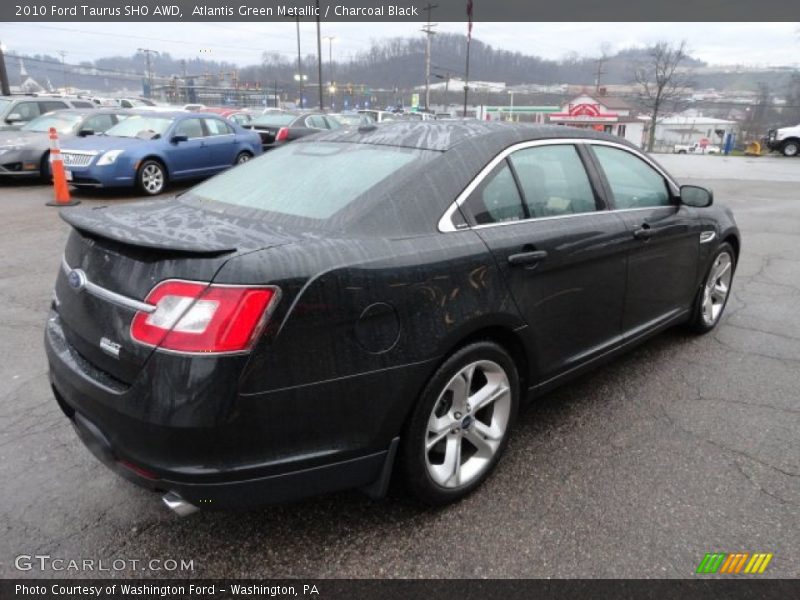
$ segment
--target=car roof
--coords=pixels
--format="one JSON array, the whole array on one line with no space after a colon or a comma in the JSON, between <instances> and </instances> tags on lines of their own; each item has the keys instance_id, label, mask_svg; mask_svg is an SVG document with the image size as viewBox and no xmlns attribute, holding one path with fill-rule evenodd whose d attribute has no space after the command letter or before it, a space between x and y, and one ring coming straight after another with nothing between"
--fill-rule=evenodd
<instances>
[{"instance_id":1,"label":"car roof","mask_svg":"<svg viewBox=\"0 0 800 600\"><path fill-rule=\"evenodd\" d=\"M352 129L339 129L314 136L313 141L345 142L392 146L441 151L446 151L466 141L470 141L487 145L489 150L493 147L502 148L518 142L536 140L564 138L585 138L611 141L631 145L619 137L591 130L554 125L531 125L473 120L469 121L435 121L401 120Z\"/></svg>"}]
</instances>

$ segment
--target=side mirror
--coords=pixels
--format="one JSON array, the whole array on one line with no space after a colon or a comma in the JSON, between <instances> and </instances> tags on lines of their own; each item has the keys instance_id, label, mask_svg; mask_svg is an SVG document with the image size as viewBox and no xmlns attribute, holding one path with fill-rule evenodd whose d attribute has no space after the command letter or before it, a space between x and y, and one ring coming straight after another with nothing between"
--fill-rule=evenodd
<instances>
[{"instance_id":1,"label":"side mirror","mask_svg":"<svg viewBox=\"0 0 800 600\"><path fill-rule=\"evenodd\" d=\"M18 122L23 120L21 114L17 113L12 113L7 116L6 121L6 122L11 123Z\"/></svg>"},{"instance_id":2,"label":"side mirror","mask_svg":"<svg viewBox=\"0 0 800 600\"><path fill-rule=\"evenodd\" d=\"M711 206L713 202L713 192L710 190L699 186L689 185L684 185L680 187L680 199L682 204L693 207L702 208Z\"/></svg>"},{"instance_id":3,"label":"side mirror","mask_svg":"<svg viewBox=\"0 0 800 600\"><path fill-rule=\"evenodd\" d=\"M175 144L188 141L188 136L184 135L173 135L171 138L171 143Z\"/></svg>"},{"instance_id":4,"label":"side mirror","mask_svg":"<svg viewBox=\"0 0 800 600\"><path fill-rule=\"evenodd\" d=\"M91 136L95 134L95 131L91 129L81 129L78 133L79 138L80 137L84 137Z\"/></svg>"}]
</instances>

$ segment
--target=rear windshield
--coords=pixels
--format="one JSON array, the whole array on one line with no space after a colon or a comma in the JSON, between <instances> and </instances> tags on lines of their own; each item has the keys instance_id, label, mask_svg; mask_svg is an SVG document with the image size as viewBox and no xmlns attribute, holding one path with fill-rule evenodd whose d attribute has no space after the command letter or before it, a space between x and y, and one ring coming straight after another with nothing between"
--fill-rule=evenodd
<instances>
[{"instance_id":1,"label":"rear windshield","mask_svg":"<svg viewBox=\"0 0 800 600\"><path fill-rule=\"evenodd\" d=\"M133 115L107 130L104 135L119 137L125 137L129 138L142 137L143 134L150 133L150 137L155 137L155 135L164 135L172 122L171 118Z\"/></svg>"},{"instance_id":2,"label":"rear windshield","mask_svg":"<svg viewBox=\"0 0 800 600\"><path fill-rule=\"evenodd\" d=\"M405 167L415 162L423 162L439 155L434 151L362 144L321 142L302 142L287 145L221 174L195 187L185 196L189 201L222 203L239 207L309 219L322 220L331 217Z\"/></svg>"},{"instance_id":3,"label":"rear windshield","mask_svg":"<svg viewBox=\"0 0 800 600\"><path fill-rule=\"evenodd\" d=\"M253 125L262 126L277 126L279 127L289 125L296 119L298 115L283 113L275 113L258 116L252 122Z\"/></svg>"}]
</instances>

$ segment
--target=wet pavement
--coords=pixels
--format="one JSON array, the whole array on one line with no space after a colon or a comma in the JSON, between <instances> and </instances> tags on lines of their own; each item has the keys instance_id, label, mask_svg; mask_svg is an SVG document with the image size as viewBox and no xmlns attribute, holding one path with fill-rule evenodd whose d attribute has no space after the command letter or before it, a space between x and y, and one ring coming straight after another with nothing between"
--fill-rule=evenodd
<instances>
[{"instance_id":1,"label":"wet pavement","mask_svg":"<svg viewBox=\"0 0 800 600\"><path fill-rule=\"evenodd\" d=\"M522 414L509 447L494 476L478 491L456 506L430 510L398 496L375 502L351 492L244 513L202 512L181 520L166 510L156 495L139 489L109 472L82 446L53 399L48 386L41 335L68 227L45 205L51 189L37 184L0 184L0 523L0 576L90 576L93 572L19 571L13 566L17 555L47 554L54 558L128 561L121 571L93 573L106 576L283 577L691 577L706 552L773 552L767 577L800 577L800 163L800 159L658 156L659 160L684 183L706 183L715 189L715 201L733 207L743 234L743 249L728 308L718 329L702 338L672 329L614 362L546 396ZM87 205L126 202L129 196L79 193ZM192 561L193 569L170 571L169 560Z\"/></svg>"}]
</instances>

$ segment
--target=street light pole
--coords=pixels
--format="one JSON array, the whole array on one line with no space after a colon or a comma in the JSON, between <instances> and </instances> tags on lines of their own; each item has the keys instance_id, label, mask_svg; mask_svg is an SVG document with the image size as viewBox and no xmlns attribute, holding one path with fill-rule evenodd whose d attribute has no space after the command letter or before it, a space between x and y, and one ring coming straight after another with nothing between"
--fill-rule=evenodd
<instances>
[{"instance_id":1,"label":"street light pole","mask_svg":"<svg viewBox=\"0 0 800 600\"><path fill-rule=\"evenodd\" d=\"M318 57L318 76L319 98L319 106L320 112L324 110L323 90L322 83L322 65L320 19L320 6L319 0L316 0L315 4L316 8L317 49Z\"/></svg>"},{"instance_id":2,"label":"street light pole","mask_svg":"<svg viewBox=\"0 0 800 600\"><path fill-rule=\"evenodd\" d=\"M423 9L428 14L427 26L422 29L422 32L426 33L425 73L425 92L424 103L425 111L429 111L430 97L430 79L431 57L431 39L435 32L433 29L436 25L431 23L431 14L433 9L439 6L429 3Z\"/></svg>"},{"instance_id":3,"label":"street light pole","mask_svg":"<svg viewBox=\"0 0 800 600\"><path fill-rule=\"evenodd\" d=\"M332 45L333 41L337 39L337 36L329 35L322 38L328 41L329 45L329 61L330 83L330 88L329 86L330 95L329 102L333 108L333 95L335 92L334 69L332 58Z\"/></svg>"},{"instance_id":4,"label":"street light pole","mask_svg":"<svg viewBox=\"0 0 800 600\"><path fill-rule=\"evenodd\" d=\"M62 76L64 89L64 93L67 94L68 92L67 78L65 60L66 52L62 50L57 52L61 56L62 62Z\"/></svg>"},{"instance_id":5,"label":"street light pole","mask_svg":"<svg viewBox=\"0 0 800 600\"><path fill-rule=\"evenodd\" d=\"M513 115L514 111L514 91L509 91L510 97L510 119L513 123L514 119Z\"/></svg>"}]
</instances>

